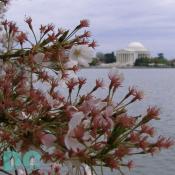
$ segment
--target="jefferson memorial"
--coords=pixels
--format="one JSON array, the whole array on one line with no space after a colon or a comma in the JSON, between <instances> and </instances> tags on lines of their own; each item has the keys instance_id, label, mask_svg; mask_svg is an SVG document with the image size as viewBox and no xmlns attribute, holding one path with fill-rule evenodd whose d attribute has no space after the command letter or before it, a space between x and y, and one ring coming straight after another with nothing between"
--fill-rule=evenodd
<instances>
[{"instance_id":1,"label":"jefferson memorial","mask_svg":"<svg viewBox=\"0 0 175 175\"><path fill-rule=\"evenodd\" d=\"M146 48L145 48L143 44L139 42L131 42L128 46L127 48L121 49L117 51L116 56L116 65L119 66L133 66L134 64L136 59L141 58L150 58L150 51Z\"/></svg>"}]
</instances>

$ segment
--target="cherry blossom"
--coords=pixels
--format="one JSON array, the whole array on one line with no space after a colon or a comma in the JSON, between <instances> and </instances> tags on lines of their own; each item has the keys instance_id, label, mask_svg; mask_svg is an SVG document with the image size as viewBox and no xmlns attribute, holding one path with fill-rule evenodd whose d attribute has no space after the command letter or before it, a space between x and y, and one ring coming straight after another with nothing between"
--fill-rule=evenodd
<instances>
[{"instance_id":1,"label":"cherry blossom","mask_svg":"<svg viewBox=\"0 0 175 175\"><path fill-rule=\"evenodd\" d=\"M101 166L101 171L105 167L115 170L122 174L122 167L128 167L130 169L134 167L133 161L125 162L125 157L131 159L132 155L147 154L153 155L158 151L169 148L174 145L174 139L159 136L155 140L155 129L149 124L152 119L159 119L159 109L156 107L149 107L144 115L136 114L132 116L128 115L130 111L129 106L134 103L143 99L143 92L131 86L122 99L114 98L116 91L122 86L123 76L116 68L112 68L109 72L108 76L109 80L102 96L98 97L96 95L101 88L104 88L104 80L97 77L90 89L82 90L88 83L86 78L76 76L80 66L87 67L92 60L93 54L93 49L96 45L95 41L86 40L90 35L88 30L79 36L78 31L85 27L89 26L88 20L82 20L72 31L68 30L56 30L53 24L41 25L39 30L40 36L36 35L32 23L32 19L29 17L26 22L33 37L31 40L26 34L17 27L16 23L9 21L2 22L5 45L3 51L0 55L1 60L0 65L1 69L0 76L0 112L1 116L0 120L1 126L0 131L1 155L5 149L12 149L23 153L29 150L36 150L41 154L42 160L47 164L52 164L49 170L36 170L29 174L56 174L61 175L64 169L64 174L70 175L87 174L96 174L95 166ZM22 174L22 172L18 167L16 174ZM33 166L35 160L30 160Z\"/></svg>"},{"instance_id":2,"label":"cherry blossom","mask_svg":"<svg viewBox=\"0 0 175 175\"><path fill-rule=\"evenodd\" d=\"M69 59L74 61L75 64L76 62L80 65L86 67L90 66L89 65L90 62L91 64L93 56L93 52L92 49L85 45L80 45L76 46L73 46L70 51L69 58Z\"/></svg>"},{"instance_id":3,"label":"cherry blossom","mask_svg":"<svg viewBox=\"0 0 175 175\"><path fill-rule=\"evenodd\" d=\"M119 73L119 72L116 68L112 68L109 73L108 75L110 80L111 80L111 82L110 86L111 86L116 88L120 86L124 79L123 74Z\"/></svg>"},{"instance_id":4,"label":"cherry blossom","mask_svg":"<svg viewBox=\"0 0 175 175\"><path fill-rule=\"evenodd\" d=\"M41 140L42 144L48 147L50 147L54 145L52 144L56 141L56 137L54 135L50 134L44 134L44 132L41 136Z\"/></svg>"},{"instance_id":5,"label":"cherry blossom","mask_svg":"<svg viewBox=\"0 0 175 175\"><path fill-rule=\"evenodd\" d=\"M34 55L33 59L36 63L40 65L40 63L41 65L44 59L44 56L46 56L42 53L36 53L38 54Z\"/></svg>"}]
</instances>

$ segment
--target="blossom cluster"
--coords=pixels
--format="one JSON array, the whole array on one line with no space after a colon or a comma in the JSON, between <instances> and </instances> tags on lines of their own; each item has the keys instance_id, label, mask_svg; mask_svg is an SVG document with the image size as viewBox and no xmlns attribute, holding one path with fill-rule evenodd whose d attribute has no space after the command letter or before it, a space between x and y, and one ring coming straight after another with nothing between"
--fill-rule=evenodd
<instances>
[{"instance_id":1,"label":"blossom cluster","mask_svg":"<svg viewBox=\"0 0 175 175\"><path fill-rule=\"evenodd\" d=\"M123 80L123 76L115 68L110 71L108 75L109 82L107 85L102 79L97 79L89 91L82 93L82 89L87 83L85 78L77 76L77 72L81 66L87 67L92 60L93 54L93 49L97 45L95 41L90 42L88 38L91 36L90 31L79 32L83 29L90 26L88 20L81 20L73 31L59 29L55 29L54 24L41 25L39 29L40 36L38 37L32 23L32 19L29 17L25 21L33 37L22 31L18 28L14 22L6 20L2 22L4 29L4 51L0 55L1 63L0 86L0 153L8 149L15 150L22 153L32 149L39 151L42 156L42 161L48 163L52 163L51 170L47 174L64 174L62 167L67 167L66 175L78 174L91 174L95 173L95 167L100 165L103 174L103 168L107 167L122 174L122 168L126 167L130 169L134 167L133 160L125 161L125 157L129 158L133 155L142 154L154 154L164 148L168 149L175 143L172 139L159 136L157 140L152 141L155 133L155 129L149 125L150 120L159 120L159 109L156 107L149 107L143 115L130 116L127 112L128 106L143 99L143 92L133 87L129 87L128 91L124 97L115 103L113 99L116 91L121 87ZM95 92L106 86L108 92L104 98L99 98L95 96ZM45 174L42 169L30 172L30 174ZM61 87L68 92L64 94L60 92ZM40 88L35 84L40 83ZM22 173L29 174L26 170ZM41 87L47 87L43 90Z\"/></svg>"}]
</instances>

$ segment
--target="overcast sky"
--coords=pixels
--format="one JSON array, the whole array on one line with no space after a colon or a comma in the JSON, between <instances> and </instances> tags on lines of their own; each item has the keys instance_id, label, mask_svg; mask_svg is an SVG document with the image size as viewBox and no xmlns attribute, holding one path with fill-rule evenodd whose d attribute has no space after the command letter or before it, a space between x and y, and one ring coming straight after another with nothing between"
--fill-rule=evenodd
<instances>
[{"instance_id":1,"label":"overcast sky","mask_svg":"<svg viewBox=\"0 0 175 175\"><path fill-rule=\"evenodd\" d=\"M8 19L16 20L17 24L24 28L24 23L23 23L25 16L31 16L34 20L35 26L39 26L41 24L53 23L57 26L65 28L71 28L79 23L79 19L89 19L91 24L90 30L93 34L93 38L98 42L99 46L96 50L105 52L114 51L118 49L127 47L128 43L134 41L138 41L140 42L151 51L152 55L156 55L156 53L162 52L169 58L175 57L175 0L12 0L11 5L6 15Z\"/></svg>"}]
</instances>

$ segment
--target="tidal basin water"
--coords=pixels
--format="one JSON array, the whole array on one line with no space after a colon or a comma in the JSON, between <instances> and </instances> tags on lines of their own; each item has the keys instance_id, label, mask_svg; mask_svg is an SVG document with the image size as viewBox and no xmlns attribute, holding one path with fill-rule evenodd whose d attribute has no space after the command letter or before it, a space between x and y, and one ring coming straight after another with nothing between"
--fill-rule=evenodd
<instances>
[{"instance_id":1,"label":"tidal basin water","mask_svg":"<svg viewBox=\"0 0 175 175\"><path fill-rule=\"evenodd\" d=\"M126 93L129 86L136 86L141 89L145 92L145 97L143 101L132 105L129 109L129 114L144 114L147 107L151 105L157 105L161 110L161 121L153 121L152 124L157 129L157 133L164 136L171 137L175 140L175 69L119 69L120 72L124 74L124 78L123 86L118 90L116 94L115 99L117 101ZM175 147L168 150L164 150L160 153L152 157L151 155L143 156L138 156L132 157L136 164L136 168L130 172L126 170L126 174L131 175L175 175ZM88 87L83 90L86 91L92 88L97 77L98 78L102 78L107 81L107 76L110 69L82 69L79 75L87 78ZM105 90L102 90L96 94L100 97L104 96L106 92ZM116 175L117 173L106 170L105 175Z\"/></svg>"}]
</instances>

